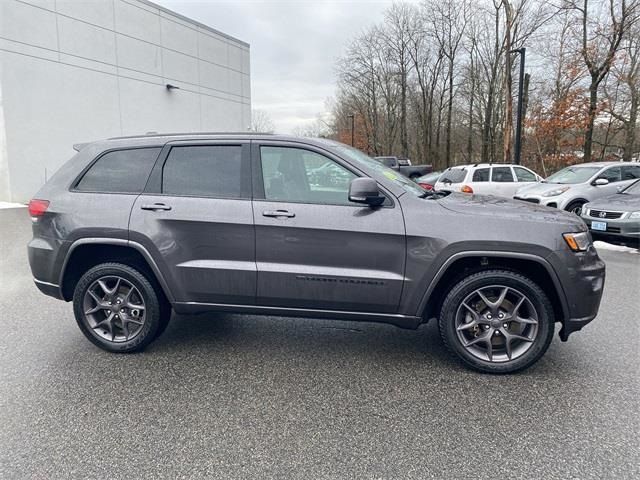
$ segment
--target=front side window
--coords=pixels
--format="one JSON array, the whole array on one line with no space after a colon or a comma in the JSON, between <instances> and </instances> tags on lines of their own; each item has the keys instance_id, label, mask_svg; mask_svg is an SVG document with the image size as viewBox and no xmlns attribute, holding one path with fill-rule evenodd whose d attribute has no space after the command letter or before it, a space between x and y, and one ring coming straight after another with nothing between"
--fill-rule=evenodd
<instances>
[{"instance_id":1,"label":"front side window","mask_svg":"<svg viewBox=\"0 0 640 480\"><path fill-rule=\"evenodd\" d=\"M242 147L238 145L232 146L210 145L212 146L180 146L172 148L164 165L162 179L162 193L181 196L193 196L223 198L242 198Z\"/></svg>"},{"instance_id":2,"label":"front side window","mask_svg":"<svg viewBox=\"0 0 640 480\"><path fill-rule=\"evenodd\" d=\"M598 177L606 179L610 182L608 183L613 183L621 181L621 168L618 166L609 168L602 172Z\"/></svg>"},{"instance_id":3,"label":"front side window","mask_svg":"<svg viewBox=\"0 0 640 480\"><path fill-rule=\"evenodd\" d=\"M518 182L535 182L537 181L536 177L534 173L522 167L513 167L516 177Z\"/></svg>"},{"instance_id":4,"label":"front side window","mask_svg":"<svg viewBox=\"0 0 640 480\"><path fill-rule=\"evenodd\" d=\"M265 194L266 200L322 204L330 204L343 205L352 204L348 199L350 181L357 176L337 163L325 156L308 150L298 148L262 146L261 150L261 162Z\"/></svg>"},{"instance_id":5,"label":"front side window","mask_svg":"<svg viewBox=\"0 0 640 480\"><path fill-rule=\"evenodd\" d=\"M472 179L473 182L488 182L489 180L489 175L490 171L489 168L479 168L474 171Z\"/></svg>"},{"instance_id":6,"label":"front side window","mask_svg":"<svg viewBox=\"0 0 640 480\"><path fill-rule=\"evenodd\" d=\"M90 168L76 185L75 190L86 192L132 193L141 193L144 189L148 178L157 158L161 148L139 148L134 149L111 151L101 156Z\"/></svg>"},{"instance_id":7,"label":"front side window","mask_svg":"<svg viewBox=\"0 0 640 480\"><path fill-rule=\"evenodd\" d=\"M510 167L493 167L492 172L492 182L499 182L503 183L508 182L513 182L513 178Z\"/></svg>"}]
</instances>

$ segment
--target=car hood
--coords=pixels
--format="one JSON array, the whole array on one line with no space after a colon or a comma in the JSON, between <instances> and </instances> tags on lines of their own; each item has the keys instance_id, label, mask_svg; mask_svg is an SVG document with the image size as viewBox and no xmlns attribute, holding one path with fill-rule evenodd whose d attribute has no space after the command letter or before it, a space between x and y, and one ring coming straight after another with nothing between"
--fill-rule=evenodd
<instances>
[{"instance_id":1,"label":"car hood","mask_svg":"<svg viewBox=\"0 0 640 480\"><path fill-rule=\"evenodd\" d=\"M527 194L541 195L547 192L555 190L559 188L566 187L573 187L575 184L541 183L536 183L522 187L517 190L516 195Z\"/></svg>"},{"instance_id":2,"label":"car hood","mask_svg":"<svg viewBox=\"0 0 640 480\"><path fill-rule=\"evenodd\" d=\"M453 193L439 200L442 206L451 211L476 216L489 216L509 220L517 220L531 222L563 224L571 227L573 231L581 231L586 230L585 224L578 216L566 211L534 204L526 202L488 195L470 195Z\"/></svg>"},{"instance_id":3,"label":"car hood","mask_svg":"<svg viewBox=\"0 0 640 480\"><path fill-rule=\"evenodd\" d=\"M589 203L588 207L601 210L612 210L635 211L640 211L640 195L624 194L620 193L601 198Z\"/></svg>"}]
</instances>

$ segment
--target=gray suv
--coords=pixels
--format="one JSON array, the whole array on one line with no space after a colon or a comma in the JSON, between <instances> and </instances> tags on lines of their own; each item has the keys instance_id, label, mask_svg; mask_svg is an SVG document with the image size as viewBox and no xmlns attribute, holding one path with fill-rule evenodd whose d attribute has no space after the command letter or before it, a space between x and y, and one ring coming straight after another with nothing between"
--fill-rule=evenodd
<instances>
[{"instance_id":1,"label":"gray suv","mask_svg":"<svg viewBox=\"0 0 640 480\"><path fill-rule=\"evenodd\" d=\"M76 320L83 334L96 345L111 352L130 352L144 348L165 330L172 311L182 314L215 311L383 322L411 330L436 317L443 342L467 365L484 372L504 373L522 370L537 361L548 348L557 322L563 342L597 315L604 283L605 267L595 251L583 220L570 213L506 199L424 191L420 186L355 149L336 142L267 135L195 134L187 135L153 135L113 139L77 146L78 153L52 177L29 204L34 233L27 250L35 283L43 293L73 303ZM345 181L335 182L337 168Z\"/></svg>"}]
</instances>

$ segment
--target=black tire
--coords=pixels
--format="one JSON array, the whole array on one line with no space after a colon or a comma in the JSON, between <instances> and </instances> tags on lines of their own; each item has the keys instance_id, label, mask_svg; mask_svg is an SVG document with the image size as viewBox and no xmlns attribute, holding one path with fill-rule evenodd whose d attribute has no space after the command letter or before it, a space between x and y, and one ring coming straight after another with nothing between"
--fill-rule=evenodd
<instances>
[{"instance_id":1,"label":"black tire","mask_svg":"<svg viewBox=\"0 0 640 480\"><path fill-rule=\"evenodd\" d=\"M444 344L468 366L480 372L496 374L514 373L528 368L541 358L548 348L553 338L555 321L553 308L545 292L532 280L518 273L507 270L485 270L468 276L453 286L443 302L439 319L439 331ZM506 287L507 291L520 294L528 299L529 304L535 311L536 321L535 334L532 341L519 342L528 346L526 351L516 358L511 358L510 353L507 360L493 361L480 358L469 350L469 345L463 345L464 339L460 339L460 325L466 328L467 324L456 324L459 320L459 311L466 311L462 303L477 291L494 288L497 290ZM489 329L485 324L478 328L482 334L482 327ZM503 342L507 342L508 338L502 338ZM493 342L491 334L488 341ZM519 312L516 306L515 313ZM497 338L501 337L498 331Z\"/></svg>"},{"instance_id":2,"label":"black tire","mask_svg":"<svg viewBox=\"0 0 640 480\"><path fill-rule=\"evenodd\" d=\"M567 205L565 209L566 211L571 212L579 216L580 216L580 214L577 210L582 208L582 207L586 202L578 200L574 201Z\"/></svg>"},{"instance_id":3,"label":"black tire","mask_svg":"<svg viewBox=\"0 0 640 480\"><path fill-rule=\"evenodd\" d=\"M170 314L170 309L163 305L163 296L141 272L130 266L118 263L104 263L96 266L87 271L79 280L74 291L73 302L75 318L83 334L94 344L107 351L117 353L128 353L142 350L158 336L167 326ZM86 302L85 298L90 288L103 277L109 277L120 278L132 285L136 290L144 304L144 320L142 325L132 338L119 341L112 341L97 333L97 329L91 326L89 318L85 313Z\"/></svg>"}]
</instances>

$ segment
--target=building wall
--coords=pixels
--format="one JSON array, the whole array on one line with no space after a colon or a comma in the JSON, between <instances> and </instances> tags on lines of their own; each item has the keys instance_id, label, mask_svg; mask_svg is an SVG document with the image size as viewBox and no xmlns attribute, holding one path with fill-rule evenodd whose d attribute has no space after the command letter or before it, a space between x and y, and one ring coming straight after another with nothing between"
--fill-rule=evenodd
<instances>
[{"instance_id":1,"label":"building wall","mask_svg":"<svg viewBox=\"0 0 640 480\"><path fill-rule=\"evenodd\" d=\"M0 178L0 200L27 201L52 173L73 154L72 144L113 136L157 132L208 131L244 131L250 125L250 91L249 46L245 43L144 0L0 0L0 130L4 124L4 134L0 131ZM168 83L181 88L169 91L164 87Z\"/></svg>"}]
</instances>

